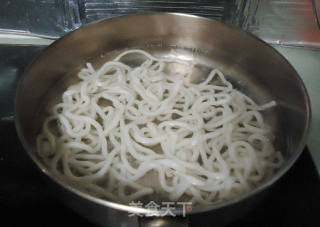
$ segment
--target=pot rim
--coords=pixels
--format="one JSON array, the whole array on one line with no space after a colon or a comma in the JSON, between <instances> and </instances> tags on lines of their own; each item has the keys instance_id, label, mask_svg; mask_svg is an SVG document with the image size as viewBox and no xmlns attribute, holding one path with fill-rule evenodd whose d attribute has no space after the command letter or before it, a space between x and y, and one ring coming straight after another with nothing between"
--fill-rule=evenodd
<instances>
[{"instance_id":1,"label":"pot rim","mask_svg":"<svg viewBox=\"0 0 320 227\"><path fill-rule=\"evenodd\" d=\"M84 192L68 184L64 183L62 179L51 172L49 168L47 167L37 158L35 153L26 141L22 132L21 125L19 119L20 112L17 98L21 89L22 85L27 73L44 53L54 48L58 43L62 42L76 30L83 29L94 24L97 24L108 21L110 23L117 20L121 20L124 18L142 16L165 16L169 15L177 17L189 17L198 20L209 21L222 24L222 23L215 20L199 16L181 13L142 13L138 14L131 14L108 19L102 19L83 26L69 33L55 41L47 47L45 49L25 70L19 82L16 93L15 102L15 108L14 113L16 130L19 138L28 154L41 171L43 173L56 183L65 189L79 196L84 199L105 207L107 207L130 213L149 214L156 214L157 212L143 208L135 207L106 200L101 198L99 198ZM261 184L249 191L233 198L216 202L210 205L198 206L193 207L191 212L186 211L187 214L194 214L202 212L210 211L229 206L244 200L266 189L280 179L293 165L301 154L306 143L307 136L311 122L311 109L310 100L305 86L299 75L290 63L276 50L271 46L260 39L238 28L236 28L223 24L225 26L241 32L254 39L266 48L272 49L278 56L284 59L286 63L291 67L295 74L303 93L307 112L306 115L306 123L303 132L302 138L296 148L297 152L289 158L283 166L270 178ZM175 215L180 215L185 212L181 209L171 210ZM160 210L157 214L161 215Z\"/></svg>"}]
</instances>

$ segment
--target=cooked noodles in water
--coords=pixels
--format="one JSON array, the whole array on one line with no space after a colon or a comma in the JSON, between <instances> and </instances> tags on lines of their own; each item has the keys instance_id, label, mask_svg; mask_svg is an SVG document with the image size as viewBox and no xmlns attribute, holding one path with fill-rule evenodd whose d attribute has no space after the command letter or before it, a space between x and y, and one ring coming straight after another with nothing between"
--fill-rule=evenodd
<instances>
[{"instance_id":1,"label":"cooked noodles in water","mask_svg":"<svg viewBox=\"0 0 320 227\"><path fill-rule=\"evenodd\" d=\"M205 80L199 83L192 83L187 80L193 66L184 72L165 73L165 66L171 62L182 64L186 63L169 59L159 59L142 50L131 50L123 52L112 61L107 62L97 70L89 63L78 74L80 81L72 85L63 93L61 101L52 108L49 116L45 119L41 133L37 138L37 151L47 164L55 173L62 174L70 180L79 183L97 196L126 203L156 193L162 194L174 202L186 198L194 203L207 204L221 199L225 199L249 190L280 166L282 161L281 153L273 148L271 130L265 123L261 111L276 105L274 101L260 106L247 96L233 88L232 84L226 80L222 72L216 69L212 70ZM140 65L133 67L120 61L126 55L139 55L146 59ZM150 180L143 179L150 175Z\"/></svg>"}]
</instances>

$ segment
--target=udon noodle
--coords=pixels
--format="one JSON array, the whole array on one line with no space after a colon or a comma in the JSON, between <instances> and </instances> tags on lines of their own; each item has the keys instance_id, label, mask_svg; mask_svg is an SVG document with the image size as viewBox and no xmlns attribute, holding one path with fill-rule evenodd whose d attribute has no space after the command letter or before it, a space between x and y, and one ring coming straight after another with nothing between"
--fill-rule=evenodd
<instances>
[{"instance_id":1,"label":"udon noodle","mask_svg":"<svg viewBox=\"0 0 320 227\"><path fill-rule=\"evenodd\" d=\"M37 151L46 163L55 173L63 175L70 180L81 184L97 196L116 201L128 202L157 193L165 195L174 202L185 198L194 203L206 204L231 197L249 190L279 167L282 161L281 153L275 150L272 141L272 130L265 123L261 112L276 105L275 100L263 105L258 105L249 97L233 88L233 86L218 69L212 70L203 82L193 83L187 80L192 70L192 64L183 72L168 73L165 69L168 63L188 64L175 60L157 58L142 50L130 50L122 53L113 60L107 62L100 68L95 70L89 62L78 74L79 82L70 86L63 94L61 101L52 108L49 116L45 119L41 133L37 136ZM131 66L121 61L125 55L136 55L145 60L137 66Z\"/></svg>"}]
</instances>

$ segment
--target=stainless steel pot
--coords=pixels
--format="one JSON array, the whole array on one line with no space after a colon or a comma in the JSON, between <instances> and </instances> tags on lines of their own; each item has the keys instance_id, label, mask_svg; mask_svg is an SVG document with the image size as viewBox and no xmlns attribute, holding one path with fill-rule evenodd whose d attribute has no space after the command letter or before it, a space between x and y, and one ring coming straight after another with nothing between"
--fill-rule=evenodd
<instances>
[{"instance_id":1,"label":"stainless steel pot","mask_svg":"<svg viewBox=\"0 0 320 227\"><path fill-rule=\"evenodd\" d=\"M191 61L196 61L205 67L210 66L220 68L237 87L261 103L275 99L279 105L266 113L266 118L272 125L276 134L276 146L283 151L285 162L275 175L267 179L252 191L236 198L206 206L194 207L187 215L199 214L195 217L204 217L212 220L217 225L224 224L241 215L257 202L265 190L279 179L296 161L305 145L306 137L310 122L310 105L308 96L302 81L294 69L283 57L267 44L243 31L232 28L213 20L184 14L147 14L145 15L133 15L99 21L83 27L70 33L53 43L32 64L25 72L19 84L16 96L15 119L18 134L27 152L46 177L54 192L67 204L92 221L101 225L120 226L150 225L156 221L160 224L165 224L164 219L159 220L134 217L128 217L128 212L135 212L148 213L147 209L138 209L125 205L100 199L85 193L52 173L36 154L35 149L36 136L39 132L42 123L44 107L54 102L68 85L74 81L75 75L79 68L89 61L99 66L104 61L110 59L119 50L134 48L142 48L158 56L164 57L168 56ZM175 226L179 224L186 224L187 219L176 218L171 220ZM194 73L192 80L200 79L204 74L199 71ZM182 210L177 208L176 213L181 215ZM206 222L211 227L212 221Z\"/></svg>"}]
</instances>

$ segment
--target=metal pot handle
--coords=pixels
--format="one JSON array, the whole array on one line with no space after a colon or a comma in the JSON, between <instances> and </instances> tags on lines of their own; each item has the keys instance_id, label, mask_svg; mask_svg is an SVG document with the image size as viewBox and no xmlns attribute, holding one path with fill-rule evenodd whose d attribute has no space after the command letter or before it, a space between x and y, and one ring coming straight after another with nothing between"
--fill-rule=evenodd
<instances>
[{"instance_id":1,"label":"metal pot handle","mask_svg":"<svg viewBox=\"0 0 320 227\"><path fill-rule=\"evenodd\" d=\"M139 226L142 227L185 227L189 226L189 222L188 217L173 217L169 216L171 217L139 217Z\"/></svg>"}]
</instances>

